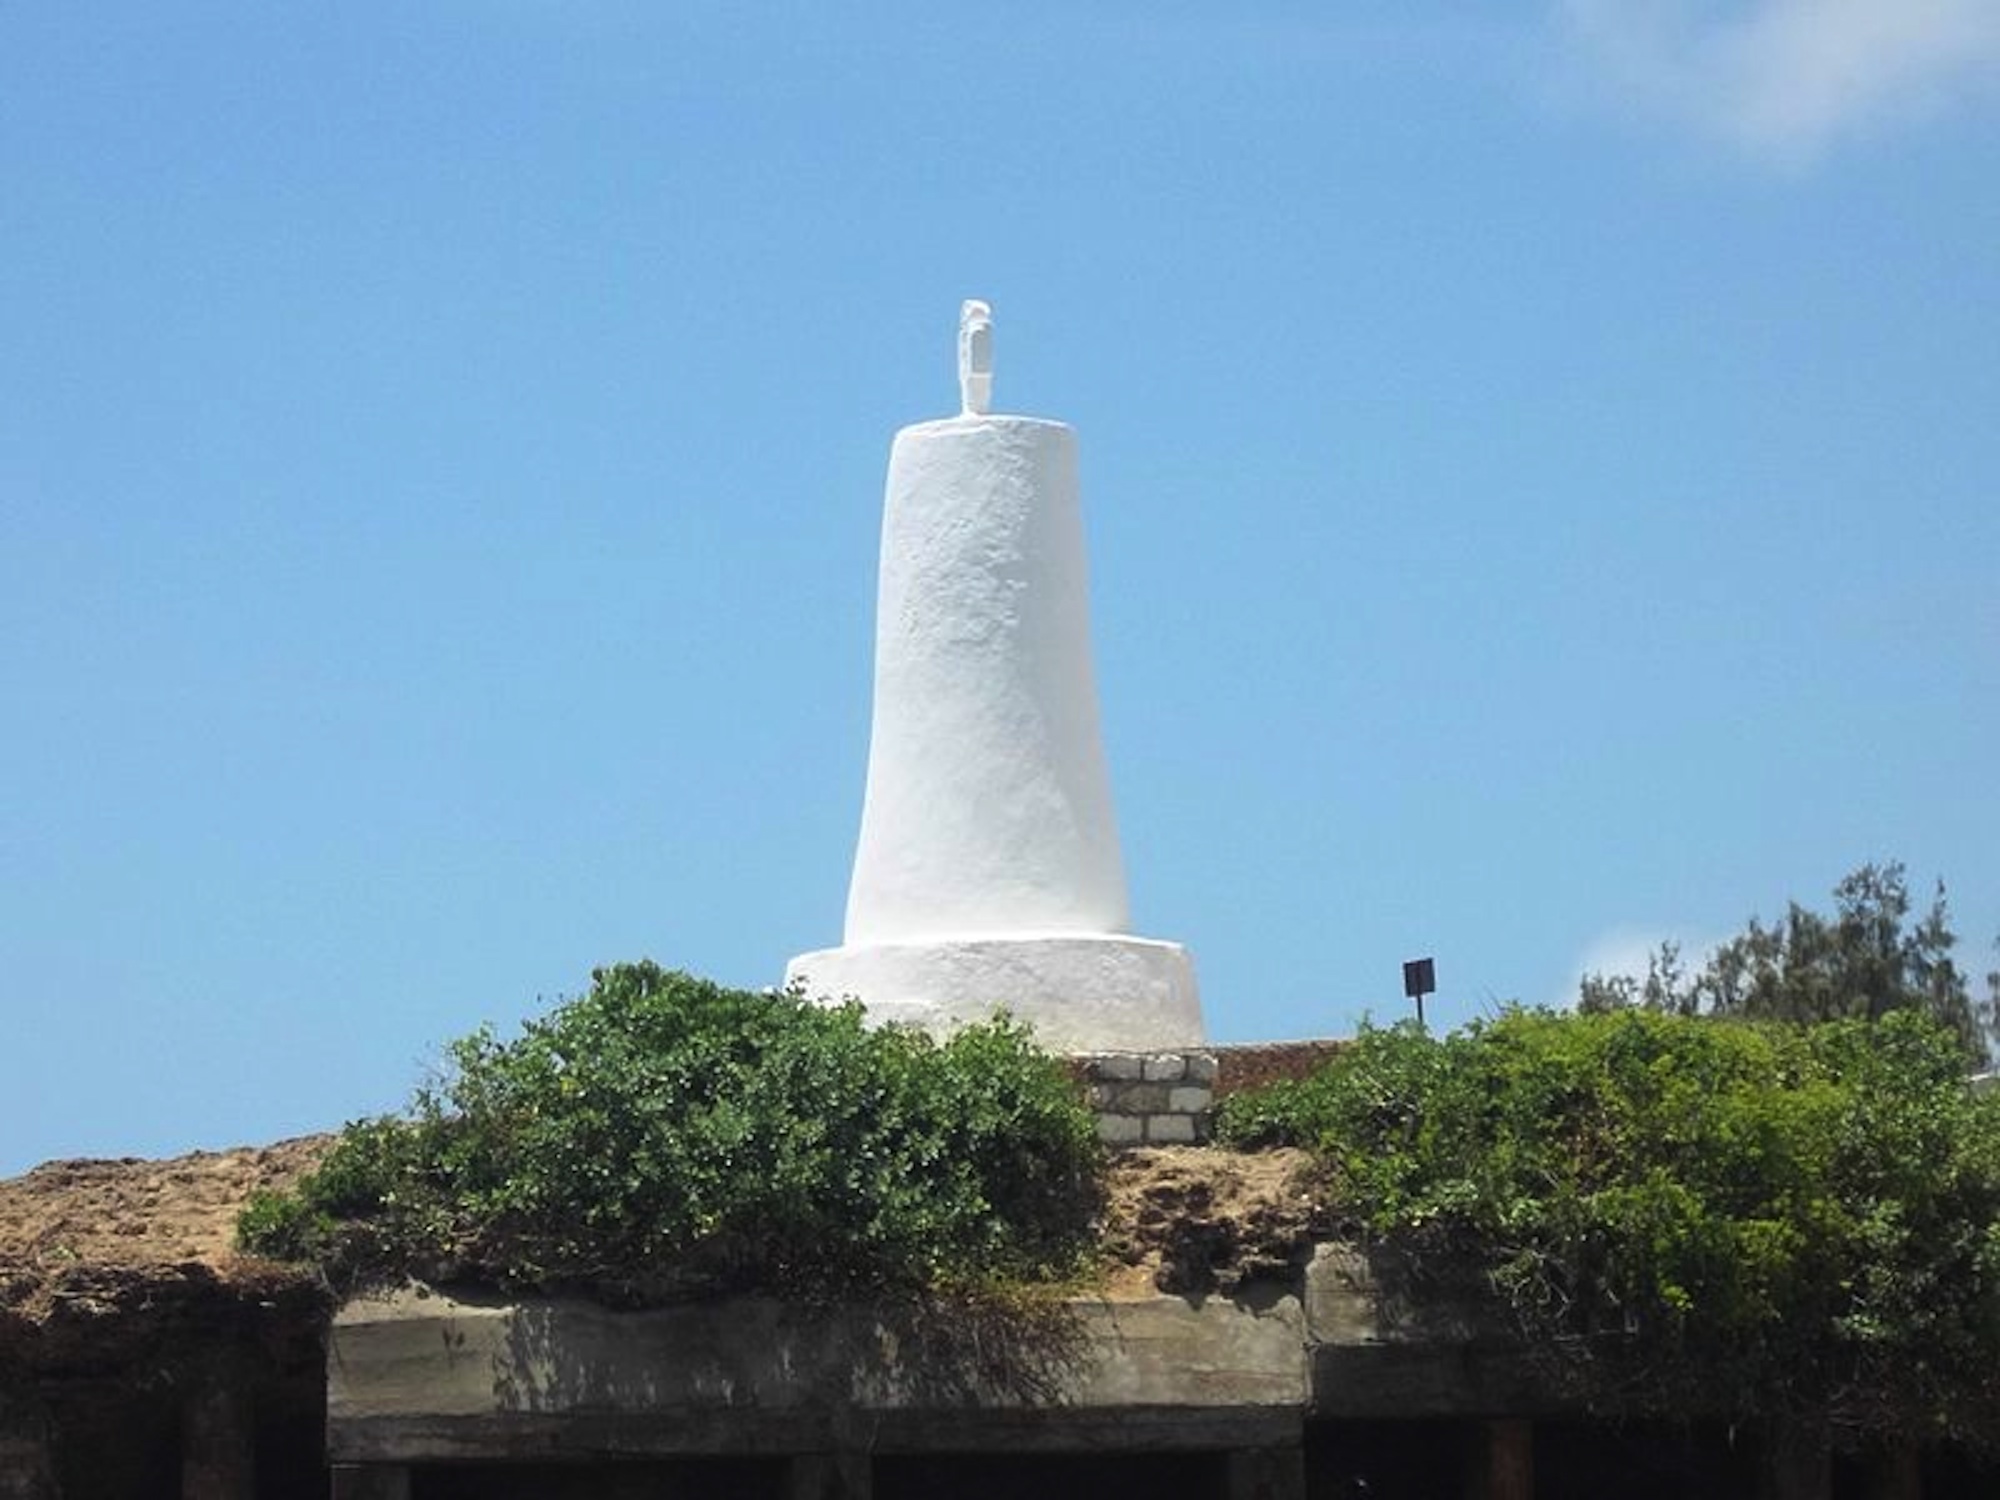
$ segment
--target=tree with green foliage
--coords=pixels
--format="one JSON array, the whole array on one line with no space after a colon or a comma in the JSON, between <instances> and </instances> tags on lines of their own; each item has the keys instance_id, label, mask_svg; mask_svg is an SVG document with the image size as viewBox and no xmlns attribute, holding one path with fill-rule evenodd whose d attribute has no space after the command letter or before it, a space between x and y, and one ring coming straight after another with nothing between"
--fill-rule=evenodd
<instances>
[{"instance_id":1,"label":"tree with green foliage","mask_svg":"<svg viewBox=\"0 0 2000 1500\"><path fill-rule=\"evenodd\" d=\"M504 1042L485 1029L452 1045L444 1078L418 1093L408 1114L350 1124L319 1168L290 1193L260 1196L243 1214L239 1238L251 1252L320 1263L337 1282L398 1277L538 1290L579 1289L622 1302L652 1302L705 1291L759 1288L799 1294L909 1290L1061 1275L1078 1265L1088 1243L1101 1161L1093 1120L1061 1066L1008 1020L967 1027L941 1043L905 1027L866 1027L858 1004L824 1007L795 995L737 991L641 962L597 970L591 988Z\"/></svg>"},{"instance_id":2,"label":"tree with green foliage","mask_svg":"<svg viewBox=\"0 0 2000 1500\"><path fill-rule=\"evenodd\" d=\"M1718 947L1696 973L1685 971L1677 944L1665 943L1650 956L1646 977L1585 975L1578 1006L1587 1014L1637 1006L1662 1012L1813 1023L1842 1019L1878 1019L1894 1011L1913 1010L1926 1014L1957 1037L1970 1060L1985 1062L2000 1031L2000 973L1987 975L1987 998L1975 1000L1966 974L1952 958L1956 940L1941 882L1928 909L1913 921L1903 865L1863 865L1834 887L1835 912L1829 917L1792 903L1783 921L1769 927L1753 916L1745 931Z\"/></svg>"},{"instance_id":3,"label":"tree with green foliage","mask_svg":"<svg viewBox=\"0 0 2000 1500\"><path fill-rule=\"evenodd\" d=\"M1225 1100L1218 1131L1236 1145L1301 1144L1319 1155L1339 1229L1371 1248L1388 1282L1426 1304L1461 1297L1498 1315L1559 1381L1601 1408L1801 1417L1876 1436L2000 1442L2000 1095L1969 1088L1958 1038L1912 1010L1812 1027L1690 1017L1632 1006L1589 1016L1515 1010L1442 1039L1409 1025L1364 1032L1314 1077Z\"/></svg>"}]
</instances>

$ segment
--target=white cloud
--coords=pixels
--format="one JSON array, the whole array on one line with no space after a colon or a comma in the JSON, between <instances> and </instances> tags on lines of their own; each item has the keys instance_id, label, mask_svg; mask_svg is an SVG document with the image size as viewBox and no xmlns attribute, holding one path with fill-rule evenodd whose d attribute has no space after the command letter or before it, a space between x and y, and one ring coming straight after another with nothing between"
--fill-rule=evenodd
<instances>
[{"instance_id":1,"label":"white cloud","mask_svg":"<svg viewBox=\"0 0 2000 1500\"><path fill-rule=\"evenodd\" d=\"M1684 121L1757 157L1789 165L1807 162L1843 137L1929 115L2000 81L2000 0L1618 0L1557 0L1556 10L1565 45L1583 63L1595 90L1617 102Z\"/></svg>"}]
</instances>

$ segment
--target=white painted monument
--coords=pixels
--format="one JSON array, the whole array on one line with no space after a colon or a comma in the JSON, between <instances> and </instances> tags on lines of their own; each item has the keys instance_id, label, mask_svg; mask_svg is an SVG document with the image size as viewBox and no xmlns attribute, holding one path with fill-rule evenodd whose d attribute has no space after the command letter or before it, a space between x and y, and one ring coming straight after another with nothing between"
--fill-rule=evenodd
<instances>
[{"instance_id":1,"label":"white painted monument","mask_svg":"<svg viewBox=\"0 0 2000 1500\"><path fill-rule=\"evenodd\" d=\"M1086 573L1073 429L1054 420L991 414L992 322L986 303L965 302L959 333L960 415L903 428L891 447L881 543L872 734L865 800L842 947L800 955L786 976L816 998L859 997L874 1020L912 1022L938 1033L1002 1009L1031 1024L1040 1042L1058 1051L1146 1050L1201 1045L1204 1035L1192 962L1179 945L1129 935L1125 879L1100 732L1089 641Z\"/></svg>"}]
</instances>

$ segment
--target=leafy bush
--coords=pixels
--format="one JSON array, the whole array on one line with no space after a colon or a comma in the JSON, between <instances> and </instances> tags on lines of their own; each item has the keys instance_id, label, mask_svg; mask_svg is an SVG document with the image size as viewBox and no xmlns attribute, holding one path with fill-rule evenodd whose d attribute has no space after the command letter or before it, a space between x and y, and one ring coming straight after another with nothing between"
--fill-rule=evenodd
<instances>
[{"instance_id":1,"label":"leafy bush","mask_svg":"<svg viewBox=\"0 0 2000 1500\"><path fill-rule=\"evenodd\" d=\"M735 991L643 962L596 971L591 989L503 1043L485 1029L452 1045L444 1080L418 1093L408 1116L353 1123L296 1192L253 1201L238 1228L248 1250L321 1263L337 1279L397 1275L524 1288L585 1287L616 1299L653 1301L699 1290L761 1288L807 1293L1055 1276L1076 1265L1089 1232L1100 1161L1093 1120L1059 1066L1007 1020L967 1028L941 1043L906 1028L865 1028L859 1006L820 1007L795 996Z\"/></svg>"},{"instance_id":2,"label":"leafy bush","mask_svg":"<svg viewBox=\"0 0 2000 1500\"><path fill-rule=\"evenodd\" d=\"M1721 1403L1740 1411L1807 1409L1874 1431L1992 1438L2000 1370L2000 1096L1970 1091L1959 1038L1914 1012L1808 1027L1695 1019L1636 1009L1573 1017L1518 1010L1438 1041L1409 1026L1367 1031L1314 1078L1227 1100L1218 1132L1234 1144L1297 1143L1320 1153L1344 1224L1432 1289L1453 1282L1494 1298L1533 1345L1598 1398Z\"/></svg>"}]
</instances>

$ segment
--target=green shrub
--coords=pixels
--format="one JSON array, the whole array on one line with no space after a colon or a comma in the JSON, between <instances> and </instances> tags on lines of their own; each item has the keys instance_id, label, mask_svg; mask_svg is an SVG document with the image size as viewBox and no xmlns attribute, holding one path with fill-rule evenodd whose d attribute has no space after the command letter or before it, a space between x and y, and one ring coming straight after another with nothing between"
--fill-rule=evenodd
<instances>
[{"instance_id":1,"label":"green shrub","mask_svg":"<svg viewBox=\"0 0 2000 1500\"><path fill-rule=\"evenodd\" d=\"M1227 1100L1218 1127L1226 1142L1303 1144L1320 1154L1344 1226L1433 1290L1450 1285L1491 1296L1550 1363L1607 1400L1719 1403L1736 1410L1809 1409L1873 1431L1993 1438L2000 1386L2000 1097L1969 1090L1959 1039L1914 1012L1813 1027L1707 1020L1627 1009L1577 1017L1521 1010L1436 1041L1411 1026L1367 1031L1312 1079Z\"/></svg>"},{"instance_id":2,"label":"green shrub","mask_svg":"<svg viewBox=\"0 0 2000 1500\"><path fill-rule=\"evenodd\" d=\"M764 1288L803 1294L1060 1276L1080 1264L1096 1200L1099 1158L1093 1120L1057 1063L1033 1047L1025 1029L1005 1020L969 1027L940 1043L910 1029L864 1027L859 1006L819 1007L797 996L734 991L644 962L596 971L591 989L503 1043L485 1029L451 1046L444 1080L418 1094L408 1116L350 1124L320 1168L290 1195L253 1201L239 1226L246 1249L320 1263L337 1279L397 1276L537 1289L586 1288L618 1300L653 1301L702 1290Z\"/></svg>"}]
</instances>

